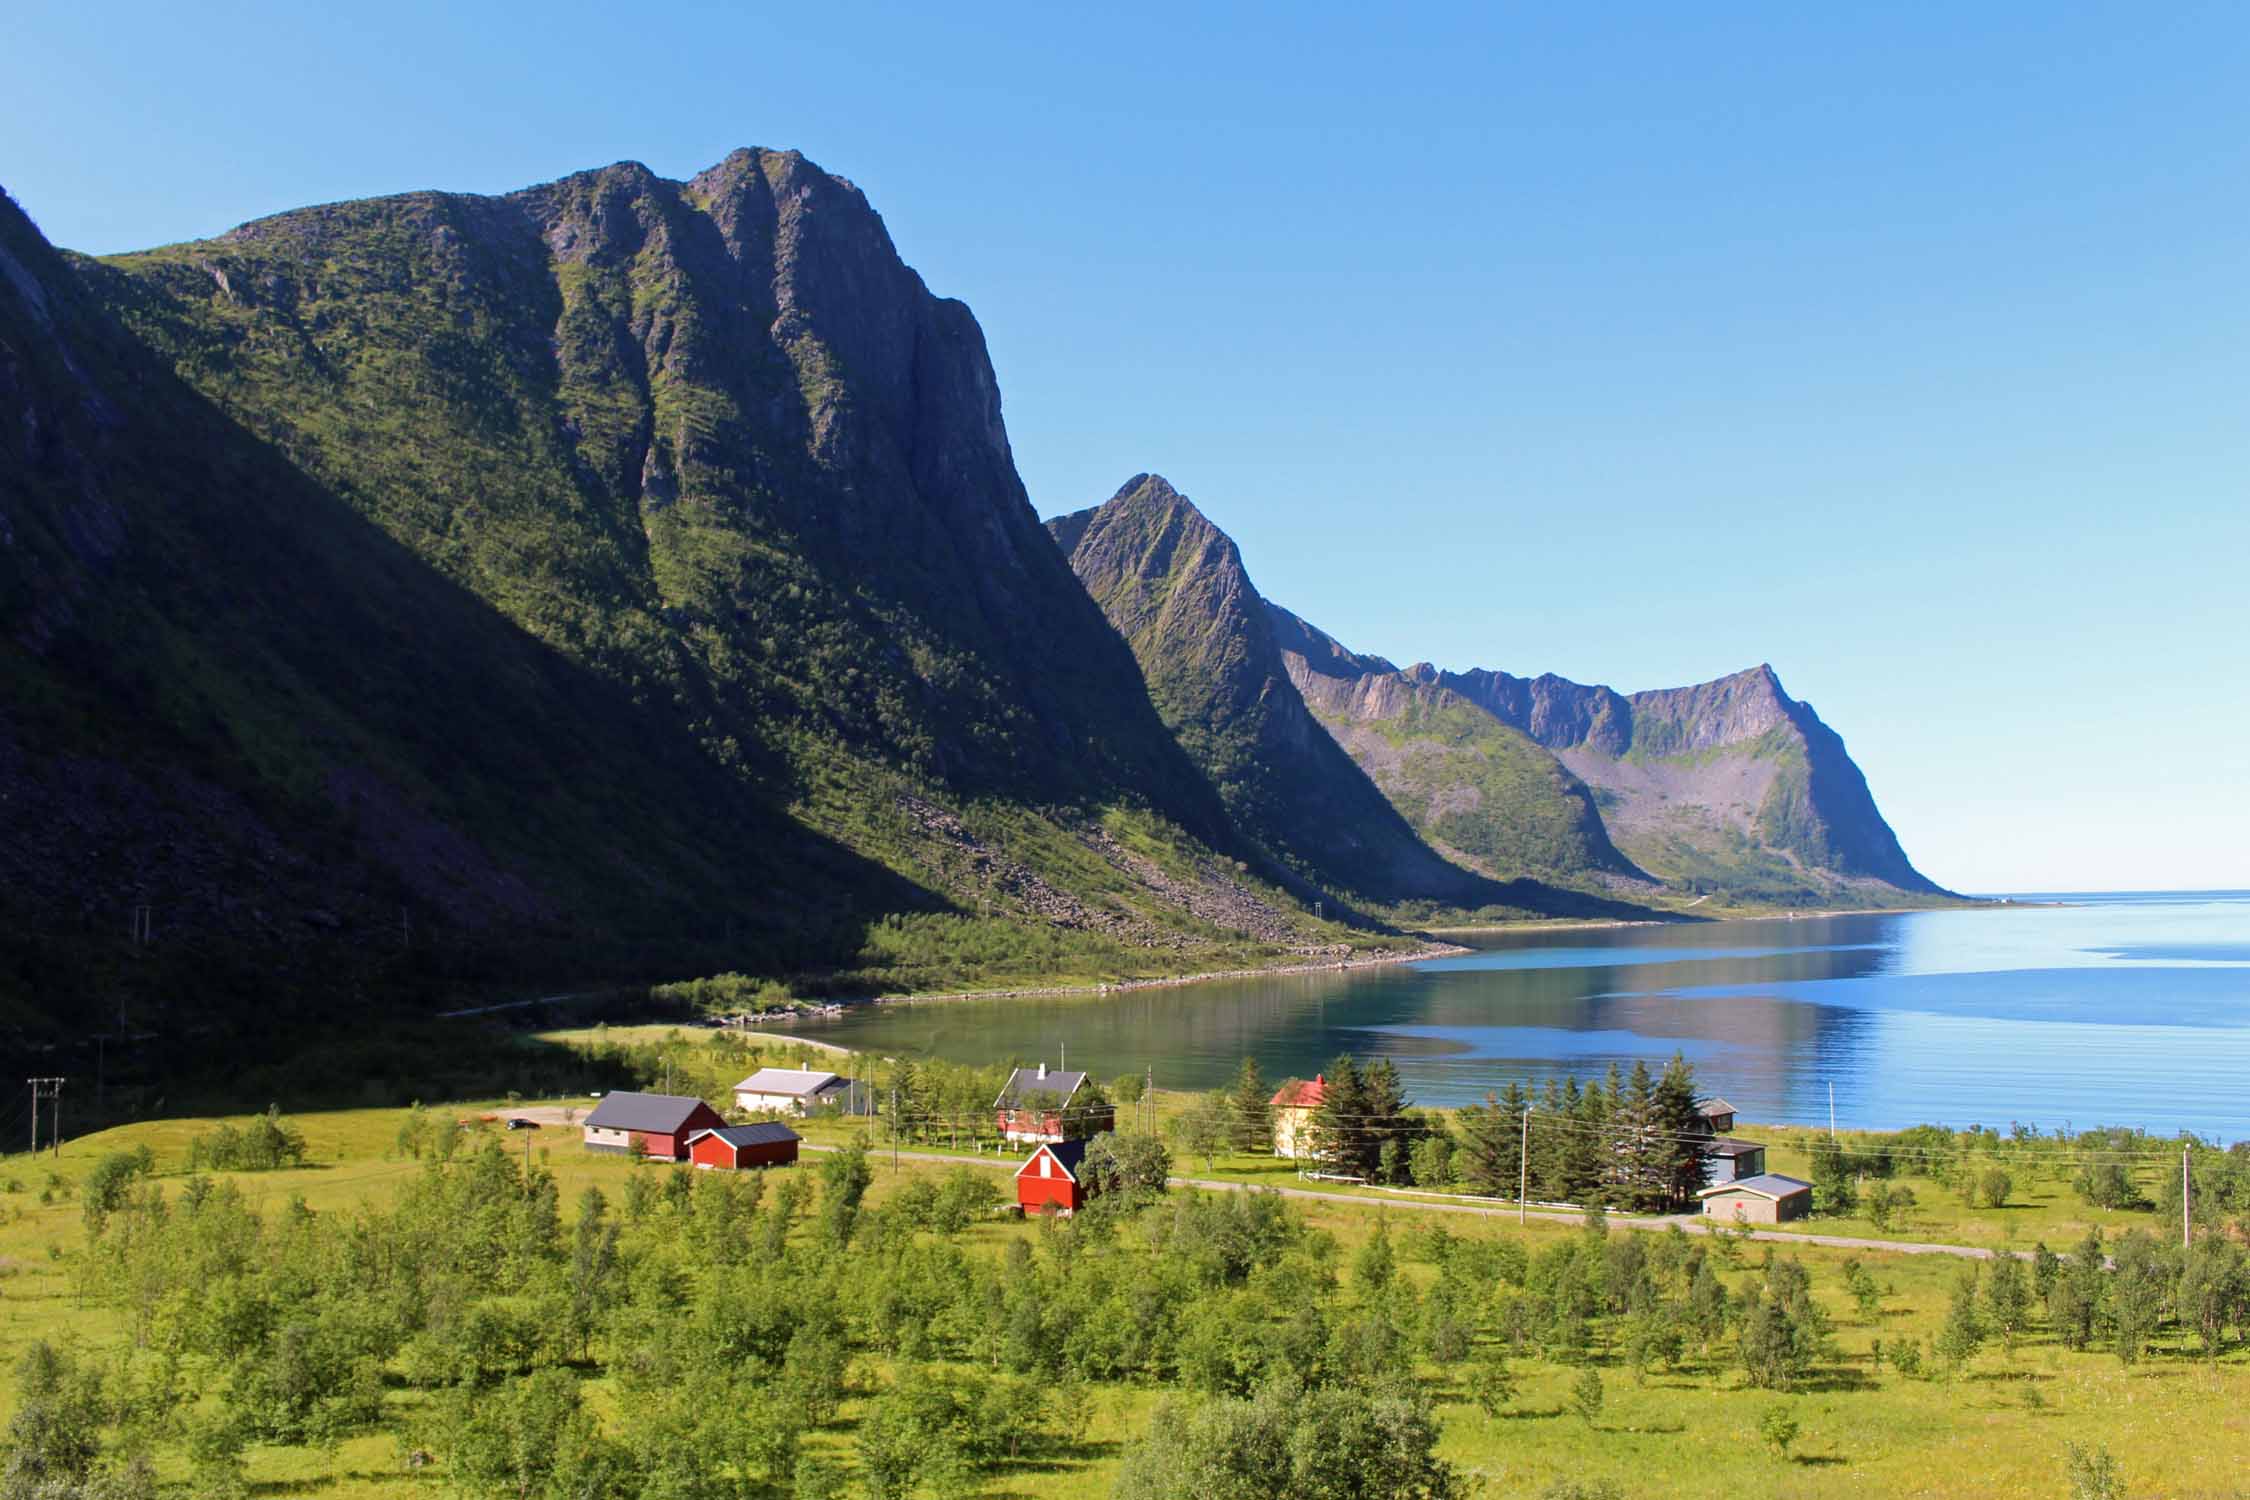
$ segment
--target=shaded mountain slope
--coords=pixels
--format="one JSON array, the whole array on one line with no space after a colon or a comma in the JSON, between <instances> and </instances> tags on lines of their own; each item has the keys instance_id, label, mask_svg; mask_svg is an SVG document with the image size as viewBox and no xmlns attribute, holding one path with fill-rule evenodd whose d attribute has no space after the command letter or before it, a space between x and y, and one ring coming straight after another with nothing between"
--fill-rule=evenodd
<instances>
[{"instance_id":1,"label":"shaded mountain slope","mask_svg":"<svg viewBox=\"0 0 2250 1500\"><path fill-rule=\"evenodd\" d=\"M1442 685L1405 674L1381 658L1357 655L1279 606L1269 606L1270 620L1290 677L1319 720L1423 837L1455 857L1490 874L1597 883L1645 881L1647 877L1614 847L1588 787L1527 735Z\"/></svg>"},{"instance_id":2,"label":"shaded mountain slope","mask_svg":"<svg viewBox=\"0 0 2250 1500\"><path fill-rule=\"evenodd\" d=\"M881 904L913 901L913 887L780 816L614 685L533 638L409 553L181 383L100 309L12 202L0 198L0 719L0 990L14 1025L66 1016L100 992L99 1016L142 1025L166 1006L275 1015L295 999L345 1005L375 989L409 994L533 967L559 927L600 912L601 924L574 932L571 958L591 970L648 964L687 927L708 940L739 914L739 948L784 965L835 948L840 935L778 902L792 891Z\"/></svg>"},{"instance_id":3,"label":"shaded mountain slope","mask_svg":"<svg viewBox=\"0 0 2250 1500\"><path fill-rule=\"evenodd\" d=\"M375 984L417 965L433 990L479 974L548 977L868 966L907 984L948 972L951 952L1041 972L1185 966L1199 954L1320 941L1324 932L1276 888L1149 703L1136 664L1045 537L1015 475L982 337L965 307L928 294L855 187L789 154L742 152L684 185L625 164L499 199L426 193L284 213L212 240L102 261L56 255L10 205L0 292L1 669L11 679L0 735L12 830L11 927L54 935L11 947L0 982L24 1006L59 973L136 972L202 950L248 1002L285 972L308 995L347 951ZM140 905L156 907L157 943L116 955ZM953 938L899 918L976 911Z\"/></svg>"},{"instance_id":4,"label":"shaded mountain slope","mask_svg":"<svg viewBox=\"0 0 2250 1500\"><path fill-rule=\"evenodd\" d=\"M1235 544L1160 476L1132 477L1107 503L1047 523L1081 581L1134 653L1159 713L1192 759L1212 781L1240 829L1281 863L1321 889L1382 905L1419 901L1471 908L1503 900L1506 892L1432 852L1308 711L1289 675L1268 609L1249 578Z\"/></svg>"}]
</instances>

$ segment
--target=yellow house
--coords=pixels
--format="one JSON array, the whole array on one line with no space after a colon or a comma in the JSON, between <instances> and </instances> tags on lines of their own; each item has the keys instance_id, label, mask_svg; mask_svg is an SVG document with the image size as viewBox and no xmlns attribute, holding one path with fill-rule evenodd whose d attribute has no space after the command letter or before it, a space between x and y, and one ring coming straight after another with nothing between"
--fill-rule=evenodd
<instances>
[{"instance_id":1,"label":"yellow house","mask_svg":"<svg viewBox=\"0 0 2250 1500\"><path fill-rule=\"evenodd\" d=\"M1293 1079L1286 1081L1270 1101L1274 1151L1277 1156L1292 1158L1312 1155L1314 1149L1309 1128L1311 1118L1322 1102L1325 1090L1324 1074L1309 1082Z\"/></svg>"}]
</instances>

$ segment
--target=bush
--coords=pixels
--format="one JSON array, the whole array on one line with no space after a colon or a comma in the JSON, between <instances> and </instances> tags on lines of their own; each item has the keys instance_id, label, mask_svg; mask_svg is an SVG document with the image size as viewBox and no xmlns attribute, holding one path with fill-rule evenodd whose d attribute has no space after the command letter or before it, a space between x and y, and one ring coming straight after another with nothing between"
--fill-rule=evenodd
<instances>
[{"instance_id":1,"label":"bush","mask_svg":"<svg viewBox=\"0 0 2250 1500\"><path fill-rule=\"evenodd\" d=\"M302 1164L308 1151L302 1134L281 1116L278 1105L271 1105L266 1113L242 1128L223 1123L191 1144L188 1158L191 1170L207 1168L218 1170L275 1170Z\"/></svg>"}]
</instances>

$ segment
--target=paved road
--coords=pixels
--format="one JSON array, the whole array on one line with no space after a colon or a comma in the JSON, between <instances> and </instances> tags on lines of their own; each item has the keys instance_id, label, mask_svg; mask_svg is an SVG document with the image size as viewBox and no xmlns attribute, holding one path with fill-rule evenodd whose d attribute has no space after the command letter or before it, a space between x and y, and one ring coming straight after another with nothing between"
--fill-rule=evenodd
<instances>
[{"instance_id":1,"label":"paved road","mask_svg":"<svg viewBox=\"0 0 2250 1500\"><path fill-rule=\"evenodd\" d=\"M1848 1236L1752 1229L1749 1237L1755 1240L1899 1254L1942 1255L1987 1261L1999 1253L1987 1248L1938 1243L1904 1242ZM1376 1205L1416 1211L1450 1213L1475 1217L1514 1220L1519 1212L1513 1205L1449 1202L1410 1198L1379 1198L1299 1187L1263 1188L1289 1198L1362 1206ZM1689 1234L1710 1234L1723 1227L1697 1215L1647 1217L1611 1215L1607 1222L1614 1227L1660 1233L1676 1225ZM1007 1156L954 1154L900 1149L897 1159L944 1164L959 1163L1014 1170L1022 1161ZM1168 1181L1169 1185L1219 1191L1244 1190L1248 1184L1174 1174ZM1582 1223L1582 1213L1528 1209L1522 1217L1566 1224ZM870 1146L870 1157L879 1161L893 1153ZM806 1150L826 1151L839 1148L805 1142ZM2029 1260L2029 1253L2017 1251L2016 1258Z\"/></svg>"}]
</instances>

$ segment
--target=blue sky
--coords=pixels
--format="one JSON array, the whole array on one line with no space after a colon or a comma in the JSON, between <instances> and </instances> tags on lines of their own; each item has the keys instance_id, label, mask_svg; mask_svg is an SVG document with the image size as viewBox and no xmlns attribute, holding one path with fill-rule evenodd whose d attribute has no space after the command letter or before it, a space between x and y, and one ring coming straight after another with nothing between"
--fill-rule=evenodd
<instances>
[{"instance_id":1,"label":"blue sky","mask_svg":"<svg viewBox=\"0 0 2250 1500\"><path fill-rule=\"evenodd\" d=\"M1260 588L1363 651L1647 688L1769 662L1844 735L1910 853L1932 877L1968 890L2250 884L2250 614L2241 577L2250 552L2250 20L2234 7L1895 6L1852 17L1833 7L1141 7L1075 18L1055 7L389 6L359 19L299 5L31 4L15 8L0 63L0 178L59 244L101 252L201 236L298 204L426 187L496 192L627 157L684 177L741 144L796 147L865 188L933 289L969 301L990 338L1020 468L1043 514L1095 503L1138 470L1162 471L1240 540Z\"/></svg>"}]
</instances>

